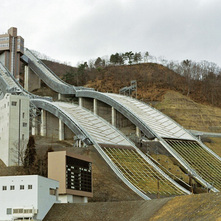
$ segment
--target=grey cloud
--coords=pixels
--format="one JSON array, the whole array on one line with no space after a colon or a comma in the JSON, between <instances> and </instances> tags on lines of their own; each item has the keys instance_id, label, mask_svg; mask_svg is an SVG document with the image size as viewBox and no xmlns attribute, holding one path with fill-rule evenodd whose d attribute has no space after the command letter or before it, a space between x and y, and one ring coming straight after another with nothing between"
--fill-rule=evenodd
<instances>
[{"instance_id":1,"label":"grey cloud","mask_svg":"<svg viewBox=\"0 0 221 221\"><path fill-rule=\"evenodd\" d=\"M21 7L19 13L17 13L18 5L11 10L15 12L11 17L7 23L5 19L4 25L0 27L0 31L7 31L6 24L19 27L19 34L25 38L28 47L32 48L62 61L70 61L75 64L79 61L83 61L103 55L109 55L116 52L123 52L131 50L144 52L147 51L156 56L164 55L167 59L180 60L188 58L198 61L205 60L211 61L221 65L219 57L221 50L220 41L221 33L219 25L221 18L220 12L221 6L221 2L217 0L119 0L113 0L109 1L101 0L53 0L44 1L24 0L20 0L20 4L26 5L23 12ZM9 6L13 6L6 0L2 0L5 3L3 15L0 8L0 18L4 21L4 17L9 11ZM14 0L10 2L18 2Z\"/></svg>"}]
</instances>

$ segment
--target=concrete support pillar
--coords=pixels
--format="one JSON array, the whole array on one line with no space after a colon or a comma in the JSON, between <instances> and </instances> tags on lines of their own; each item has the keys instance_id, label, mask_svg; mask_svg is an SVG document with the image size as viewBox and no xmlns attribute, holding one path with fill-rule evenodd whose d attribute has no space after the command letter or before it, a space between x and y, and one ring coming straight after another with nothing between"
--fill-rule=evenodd
<instances>
[{"instance_id":1,"label":"concrete support pillar","mask_svg":"<svg viewBox=\"0 0 221 221\"><path fill-rule=\"evenodd\" d=\"M93 99L93 110L94 114L98 115L97 114L97 99Z\"/></svg>"},{"instance_id":2,"label":"concrete support pillar","mask_svg":"<svg viewBox=\"0 0 221 221\"><path fill-rule=\"evenodd\" d=\"M24 72L25 70L24 77L24 89L28 91L29 89L29 74L30 68L26 65L25 64L25 68Z\"/></svg>"},{"instance_id":3,"label":"concrete support pillar","mask_svg":"<svg viewBox=\"0 0 221 221\"><path fill-rule=\"evenodd\" d=\"M81 139L80 139L76 137L75 138L75 142L74 147L80 147L78 148L82 147L82 143Z\"/></svg>"},{"instance_id":4,"label":"concrete support pillar","mask_svg":"<svg viewBox=\"0 0 221 221\"><path fill-rule=\"evenodd\" d=\"M59 118L59 140L64 140L64 124Z\"/></svg>"},{"instance_id":5,"label":"concrete support pillar","mask_svg":"<svg viewBox=\"0 0 221 221\"><path fill-rule=\"evenodd\" d=\"M83 197L83 203L88 203L88 197Z\"/></svg>"},{"instance_id":6,"label":"concrete support pillar","mask_svg":"<svg viewBox=\"0 0 221 221\"><path fill-rule=\"evenodd\" d=\"M79 138L79 143L78 147L80 147L81 148L82 146L82 142Z\"/></svg>"},{"instance_id":7,"label":"concrete support pillar","mask_svg":"<svg viewBox=\"0 0 221 221\"><path fill-rule=\"evenodd\" d=\"M32 122L31 134L34 136L36 135L36 119L34 118L33 117Z\"/></svg>"},{"instance_id":8,"label":"concrete support pillar","mask_svg":"<svg viewBox=\"0 0 221 221\"><path fill-rule=\"evenodd\" d=\"M116 127L116 111L112 106L111 109L111 124Z\"/></svg>"},{"instance_id":9,"label":"concrete support pillar","mask_svg":"<svg viewBox=\"0 0 221 221\"><path fill-rule=\"evenodd\" d=\"M82 107L83 105L83 98L81 97L79 97L79 106Z\"/></svg>"},{"instance_id":10,"label":"concrete support pillar","mask_svg":"<svg viewBox=\"0 0 221 221\"><path fill-rule=\"evenodd\" d=\"M141 132L139 128L139 127L136 126L136 135L140 140L141 136Z\"/></svg>"},{"instance_id":11,"label":"concrete support pillar","mask_svg":"<svg viewBox=\"0 0 221 221\"><path fill-rule=\"evenodd\" d=\"M58 93L58 100L61 100L61 96L62 97L60 93Z\"/></svg>"},{"instance_id":12,"label":"concrete support pillar","mask_svg":"<svg viewBox=\"0 0 221 221\"><path fill-rule=\"evenodd\" d=\"M46 115L46 111L45 110L41 110L41 122L40 135L42 136L46 136L46 120L47 122Z\"/></svg>"},{"instance_id":13,"label":"concrete support pillar","mask_svg":"<svg viewBox=\"0 0 221 221\"><path fill-rule=\"evenodd\" d=\"M24 80L24 89L30 91L34 90L35 89L39 89L41 86L41 81L39 77L26 65L25 67Z\"/></svg>"},{"instance_id":14,"label":"concrete support pillar","mask_svg":"<svg viewBox=\"0 0 221 221\"><path fill-rule=\"evenodd\" d=\"M65 100L65 95L63 94L58 93L58 100Z\"/></svg>"}]
</instances>

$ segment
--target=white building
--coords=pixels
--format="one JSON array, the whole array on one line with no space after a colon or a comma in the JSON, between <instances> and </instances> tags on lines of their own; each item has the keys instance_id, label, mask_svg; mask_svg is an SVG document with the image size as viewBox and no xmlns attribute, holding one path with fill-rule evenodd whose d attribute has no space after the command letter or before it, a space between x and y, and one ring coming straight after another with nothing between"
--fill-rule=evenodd
<instances>
[{"instance_id":1,"label":"white building","mask_svg":"<svg viewBox=\"0 0 221 221\"><path fill-rule=\"evenodd\" d=\"M29 136L29 98L24 96L6 94L4 98L0 102L0 159L8 166L17 165L21 165L21 159L18 157L20 153L22 153L26 147Z\"/></svg>"},{"instance_id":2,"label":"white building","mask_svg":"<svg viewBox=\"0 0 221 221\"><path fill-rule=\"evenodd\" d=\"M54 203L58 203L58 194L59 182L54 180L43 177L36 175L29 175L25 176L8 176L0 177L0 221L17 220L32 220L30 219L38 220L42 220L46 215Z\"/></svg>"}]
</instances>

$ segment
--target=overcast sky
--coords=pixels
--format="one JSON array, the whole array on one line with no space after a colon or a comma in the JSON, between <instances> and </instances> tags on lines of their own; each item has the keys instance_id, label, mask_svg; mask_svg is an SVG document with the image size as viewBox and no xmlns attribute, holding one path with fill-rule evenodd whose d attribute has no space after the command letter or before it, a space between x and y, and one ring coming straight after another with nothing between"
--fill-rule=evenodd
<instances>
[{"instance_id":1,"label":"overcast sky","mask_svg":"<svg viewBox=\"0 0 221 221\"><path fill-rule=\"evenodd\" d=\"M86 61L118 52L124 52L128 51L139 52L148 52L156 57L163 56L168 60L179 60L190 59L196 61L206 60L217 64L221 67L221 61L220 57L221 51L221 0L18 0L1 0L0 7L0 34L5 33L11 27L18 27L18 34L25 39L25 47L38 51L58 60L68 62L75 66L78 62Z\"/></svg>"}]
</instances>

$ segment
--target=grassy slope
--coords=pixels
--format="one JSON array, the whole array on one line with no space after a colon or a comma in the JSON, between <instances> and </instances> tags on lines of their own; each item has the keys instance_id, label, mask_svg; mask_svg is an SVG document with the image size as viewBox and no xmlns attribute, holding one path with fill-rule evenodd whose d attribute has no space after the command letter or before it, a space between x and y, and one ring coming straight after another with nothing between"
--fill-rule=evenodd
<instances>
[{"instance_id":1,"label":"grassy slope","mask_svg":"<svg viewBox=\"0 0 221 221\"><path fill-rule=\"evenodd\" d=\"M163 100L155 105L155 108L159 109L162 112L167 115L187 129L221 133L221 108L214 107L207 105L203 105L195 102L189 98L177 92L172 91L168 91L164 96ZM210 142L205 142L205 144L221 157L221 138L210 138Z\"/></svg>"},{"instance_id":2,"label":"grassy slope","mask_svg":"<svg viewBox=\"0 0 221 221\"><path fill-rule=\"evenodd\" d=\"M221 138L210 138L211 142L204 142L205 144L206 145L217 154L220 156L221 156Z\"/></svg>"},{"instance_id":3,"label":"grassy slope","mask_svg":"<svg viewBox=\"0 0 221 221\"><path fill-rule=\"evenodd\" d=\"M151 221L156 221L154 220L160 221L160 220L164 221L165 220L169 221L176 220L205 220L209 221L210 220L221 220L221 195L220 193L216 193L210 194L212 193L208 194L201 194L192 196L188 196L176 197L174 198L161 208L150 220Z\"/></svg>"},{"instance_id":4,"label":"grassy slope","mask_svg":"<svg viewBox=\"0 0 221 221\"><path fill-rule=\"evenodd\" d=\"M203 105L195 102L189 98L177 92L169 91L164 95L164 99L154 106L162 112L169 116L180 124L187 129L198 130L210 132L221 132L221 108L218 108L207 105Z\"/></svg>"}]
</instances>

